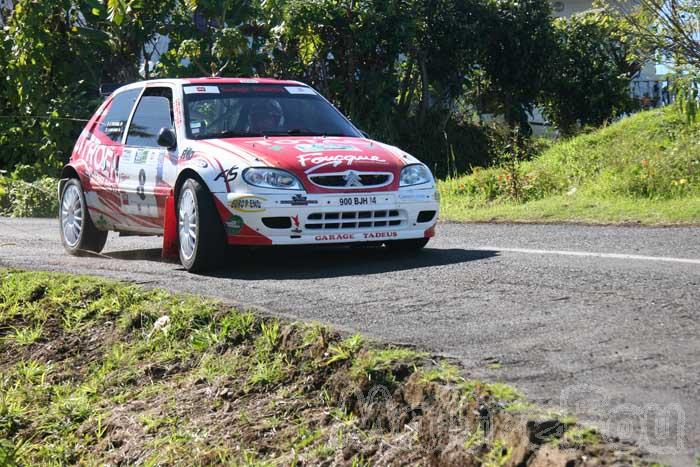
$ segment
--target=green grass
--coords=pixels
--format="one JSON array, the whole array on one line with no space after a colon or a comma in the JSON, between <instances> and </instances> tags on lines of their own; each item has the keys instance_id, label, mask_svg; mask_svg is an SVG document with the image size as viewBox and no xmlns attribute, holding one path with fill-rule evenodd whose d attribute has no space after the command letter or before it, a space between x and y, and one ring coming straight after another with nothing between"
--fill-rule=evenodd
<instances>
[{"instance_id":1,"label":"green grass","mask_svg":"<svg viewBox=\"0 0 700 467\"><path fill-rule=\"evenodd\" d=\"M503 167L484 169L476 168L472 174L439 182L442 204L442 218L446 220L465 221L577 222L588 223L695 224L700 223L700 123L688 125L674 107L640 113L597 131L553 144L533 160L520 163L514 170Z\"/></svg>"},{"instance_id":2,"label":"green grass","mask_svg":"<svg viewBox=\"0 0 700 467\"><path fill-rule=\"evenodd\" d=\"M213 301L94 278L49 273L0 270L0 466L31 465L329 465L340 450L349 465L373 465L386 445L408 450L430 433L421 431L442 420L440 403L429 409L433 396L450 405L457 398L508 416L508 408L530 409L518 391L505 384L466 380L453 364L428 361L428 354L403 347L368 344L358 335L343 338L324 326L286 323L230 308ZM408 427L394 423L413 411L408 405L379 404L371 397L364 403L361 398L382 386L392 392L392 401L400 403L409 382L426 395L426 422ZM509 447L478 432L456 442L485 465L499 466L510 461ZM579 427L580 436L570 429L568 443L591 442L592 434Z\"/></svg>"},{"instance_id":3,"label":"green grass","mask_svg":"<svg viewBox=\"0 0 700 467\"><path fill-rule=\"evenodd\" d=\"M602 443L602 437L595 429L583 427L573 427L565 432L562 439L557 439L553 441L556 444L564 444L577 446L594 445Z\"/></svg>"},{"instance_id":4,"label":"green grass","mask_svg":"<svg viewBox=\"0 0 700 467\"><path fill-rule=\"evenodd\" d=\"M700 224L700 197L691 197L682 199L664 200L637 199L627 198L607 199L584 195L573 197L557 195L524 203L504 203L475 207L466 200L456 199L444 201L441 216L442 220L481 222L563 222L593 224L638 224L647 225Z\"/></svg>"}]
</instances>

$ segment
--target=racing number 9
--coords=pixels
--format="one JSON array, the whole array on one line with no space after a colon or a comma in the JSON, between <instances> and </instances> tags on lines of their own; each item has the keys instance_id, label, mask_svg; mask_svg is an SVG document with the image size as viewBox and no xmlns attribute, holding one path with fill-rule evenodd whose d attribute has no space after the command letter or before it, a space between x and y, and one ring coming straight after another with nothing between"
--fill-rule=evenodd
<instances>
[{"instance_id":1,"label":"racing number 9","mask_svg":"<svg viewBox=\"0 0 700 467\"><path fill-rule=\"evenodd\" d=\"M146 174L144 169L142 168L139 173L139 186L138 186L136 191L139 197L142 201L146 199L145 192Z\"/></svg>"}]
</instances>

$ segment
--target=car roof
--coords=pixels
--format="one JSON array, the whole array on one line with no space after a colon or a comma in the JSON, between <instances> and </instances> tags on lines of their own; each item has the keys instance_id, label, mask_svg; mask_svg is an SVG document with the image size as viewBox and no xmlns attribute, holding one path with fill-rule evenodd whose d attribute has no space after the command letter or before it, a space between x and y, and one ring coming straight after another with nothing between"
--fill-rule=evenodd
<instances>
[{"instance_id":1,"label":"car roof","mask_svg":"<svg viewBox=\"0 0 700 467\"><path fill-rule=\"evenodd\" d=\"M297 81L287 80L281 80L269 78L246 78L242 77L236 78L210 77L200 77L196 78L160 79L146 80L132 83L118 88L115 93L131 89L140 88L144 86L152 86L160 84L169 85L205 85L234 84L274 84L283 85L306 86L308 85Z\"/></svg>"}]
</instances>

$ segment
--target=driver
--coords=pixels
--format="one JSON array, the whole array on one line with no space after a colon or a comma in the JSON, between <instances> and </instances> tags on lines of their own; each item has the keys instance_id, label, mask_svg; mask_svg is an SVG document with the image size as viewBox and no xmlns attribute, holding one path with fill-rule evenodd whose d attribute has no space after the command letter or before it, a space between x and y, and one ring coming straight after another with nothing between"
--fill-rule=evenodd
<instances>
[{"instance_id":1,"label":"driver","mask_svg":"<svg viewBox=\"0 0 700 467\"><path fill-rule=\"evenodd\" d=\"M273 99L266 99L266 100L254 103L251 108L249 115L249 132L254 133L279 131L283 118L283 112L279 102Z\"/></svg>"}]
</instances>

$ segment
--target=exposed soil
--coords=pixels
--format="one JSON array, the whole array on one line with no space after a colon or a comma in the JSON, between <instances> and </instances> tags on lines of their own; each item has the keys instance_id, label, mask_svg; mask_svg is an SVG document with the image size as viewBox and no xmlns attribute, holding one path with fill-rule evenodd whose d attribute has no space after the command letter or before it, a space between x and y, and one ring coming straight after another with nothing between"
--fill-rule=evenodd
<instances>
[{"instance_id":1,"label":"exposed soil","mask_svg":"<svg viewBox=\"0 0 700 467\"><path fill-rule=\"evenodd\" d=\"M153 462L163 465L202 465L267 463L278 465L422 465L439 466L501 465L516 466L641 465L648 463L635 447L597 438L580 443L572 442L566 435L582 428L526 405L519 409L496 395L485 383L471 382L437 370L438 359L421 356L380 360L376 357L386 346L364 344L342 358L332 359L344 345L343 336L322 327L283 323L268 349L261 351L264 331L275 325L275 320L256 318L250 334L227 332L226 339L200 352L164 359L145 354L105 373L97 394L92 395L94 416L87 416L73 428L66 428L63 437L91 442L64 441L72 453L63 459L70 463L137 465ZM156 330L151 320L144 325L116 326L117 312L107 312L77 328L66 331L57 315L48 316L40 340L25 346L6 338L0 341L0 370L9 376L23 361L53 365L47 385L73 385L82 389L88 380L95 381L100 367L115 350L143 345ZM15 444L24 439L38 444L52 436L41 422L29 419L9 429L0 424L0 438ZM279 375L253 384L255 373L279 363ZM217 326L232 312L221 306L207 326ZM6 337L10 328L23 325L21 318L1 324ZM375 356L376 364L358 372L358 361L369 361ZM32 410L49 410L52 403L38 401ZM29 298L32 303L47 299L41 294ZM25 454L41 464L46 458Z\"/></svg>"}]
</instances>

